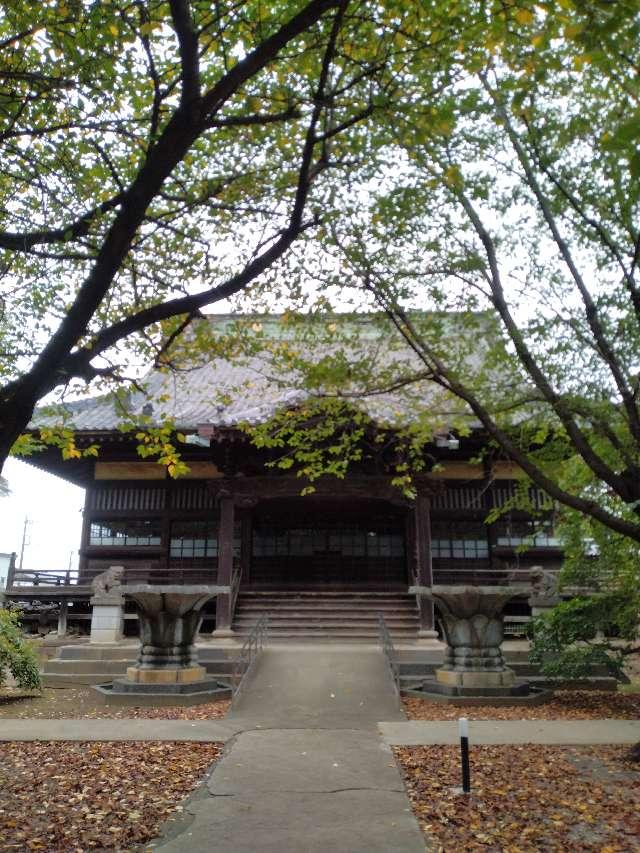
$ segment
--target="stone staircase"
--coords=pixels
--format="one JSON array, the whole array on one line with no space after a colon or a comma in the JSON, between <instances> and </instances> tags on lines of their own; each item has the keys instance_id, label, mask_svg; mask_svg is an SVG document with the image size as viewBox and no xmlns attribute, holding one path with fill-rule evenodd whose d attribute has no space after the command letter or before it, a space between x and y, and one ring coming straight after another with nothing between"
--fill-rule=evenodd
<instances>
[{"instance_id":1,"label":"stone staircase","mask_svg":"<svg viewBox=\"0 0 640 853\"><path fill-rule=\"evenodd\" d=\"M111 646L97 646L92 644L61 646L56 657L45 661L42 671L43 686L48 687L65 688L108 683L115 677L124 676L127 667L134 664L138 656L139 646L136 641L135 645L118 644ZM198 646L198 662L207 669L207 674L225 681L230 678L237 649L222 649L206 646Z\"/></svg>"},{"instance_id":2,"label":"stone staircase","mask_svg":"<svg viewBox=\"0 0 640 853\"><path fill-rule=\"evenodd\" d=\"M402 642L416 639L419 625L419 618L415 597L404 592L344 591L337 592L321 591L266 591L240 590L232 629L241 637L249 633L262 613L267 612L269 616L268 632L269 640L319 640L376 642L378 638L378 615L382 613L393 639Z\"/></svg>"}]
</instances>

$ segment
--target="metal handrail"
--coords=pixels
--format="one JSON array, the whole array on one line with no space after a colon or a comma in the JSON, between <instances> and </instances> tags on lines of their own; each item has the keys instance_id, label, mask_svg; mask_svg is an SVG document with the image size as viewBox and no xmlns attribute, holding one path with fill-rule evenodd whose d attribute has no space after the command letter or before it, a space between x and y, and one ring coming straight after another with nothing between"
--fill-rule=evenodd
<instances>
[{"instance_id":1,"label":"metal handrail","mask_svg":"<svg viewBox=\"0 0 640 853\"><path fill-rule=\"evenodd\" d=\"M262 651L267 635L268 613L264 612L259 618L243 645L234 663L231 680L232 694L232 707L242 690L249 674L252 670L259 655Z\"/></svg>"},{"instance_id":2,"label":"metal handrail","mask_svg":"<svg viewBox=\"0 0 640 853\"><path fill-rule=\"evenodd\" d=\"M229 604L230 622L232 622L235 614L237 600L240 588L242 577L242 564L239 562L233 566L230 588L230 600Z\"/></svg>"},{"instance_id":3,"label":"metal handrail","mask_svg":"<svg viewBox=\"0 0 640 853\"><path fill-rule=\"evenodd\" d=\"M394 686L398 701L400 701L400 672L394 645L383 615L380 613L378 617L379 631L379 637L382 648Z\"/></svg>"}]
</instances>

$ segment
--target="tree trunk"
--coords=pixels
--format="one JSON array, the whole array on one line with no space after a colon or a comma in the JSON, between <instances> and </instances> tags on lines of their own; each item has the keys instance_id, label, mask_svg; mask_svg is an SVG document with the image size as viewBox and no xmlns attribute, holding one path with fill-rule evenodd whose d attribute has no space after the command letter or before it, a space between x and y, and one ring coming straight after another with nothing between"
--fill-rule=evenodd
<instances>
[{"instance_id":1,"label":"tree trunk","mask_svg":"<svg viewBox=\"0 0 640 853\"><path fill-rule=\"evenodd\" d=\"M35 401L25 402L15 397L9 397L0 404L0 473L2 472L4 465L12 447L15 442L27 427L35 409Z\"/></svg>"}]
</instances>

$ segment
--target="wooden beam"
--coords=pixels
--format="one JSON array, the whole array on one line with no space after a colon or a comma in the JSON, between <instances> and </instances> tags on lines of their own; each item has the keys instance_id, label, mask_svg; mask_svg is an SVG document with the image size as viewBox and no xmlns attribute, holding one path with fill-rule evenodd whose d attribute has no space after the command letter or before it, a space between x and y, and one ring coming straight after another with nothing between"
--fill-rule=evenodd
<instances>
[{"instance_id":1,"label":"wooden beam","mask_svg":"<svg viewBox=\"0 0 640 853\"><path fill-rule=\"evenodd\" d=\"M300 493L305 484L300 478L284 476L257 476L255 477L233 477L207 481L208 488L215 494L228 494L238 503L250 498L262 499L292 497L300 497ZM392 486L388 477L381 476L363 477L348 477L343 480L331 477L324 477L314 483L315 492L309 497L355 498L380 499L399 506L408 507L411 503L396 487ZM440 488L435 484L428 482L426 478L420 478L420 491L428 495L434 488Z\"/></svg>"}]
</instances>

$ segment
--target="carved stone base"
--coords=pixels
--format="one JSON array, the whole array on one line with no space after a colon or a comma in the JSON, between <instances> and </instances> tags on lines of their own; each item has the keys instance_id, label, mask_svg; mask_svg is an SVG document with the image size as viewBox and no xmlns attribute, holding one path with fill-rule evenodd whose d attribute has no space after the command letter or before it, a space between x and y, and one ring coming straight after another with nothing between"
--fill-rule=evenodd
<instances>
[{"instance_id":1,"label":"carved stone base","mask_svg":"<svg viewBox=\"0 0 640 853\"><path fill-rule=\"evenodd\" d=\"M191 683L204 680L207 676L205 668L199 665L174 669L168 668L150 668L128 667L126 672L126 676L129 681L141 684L154 684Z\"/></svg>"},{"instance_id":2,"label":"carved stone base","mask_svg":"<svg viewBox=\"0 0 640 853\"><path fill-rule=\"evenodd\" d=\"M501 688L512 688L516 682L516 677L514 671L506 667L497 671L460 671L444 668L436 670L436 682L450 687L463 688L478 688L482 689Z\"/></svg>"},{"instance_id":3,"label":"carved stone base","mask_svg":"<svg viewBox=\"0 0 640 853\"><path fill-rule=\"evenodd\" d=\"M212 677L190 682L154 683L134 682L126 678L116 679L110 684L93 686L93 688L107 705L147 707L195 705L223 698L231 698L231 689L228 684L223 683Z\"/></svg>"}]
</instances>

